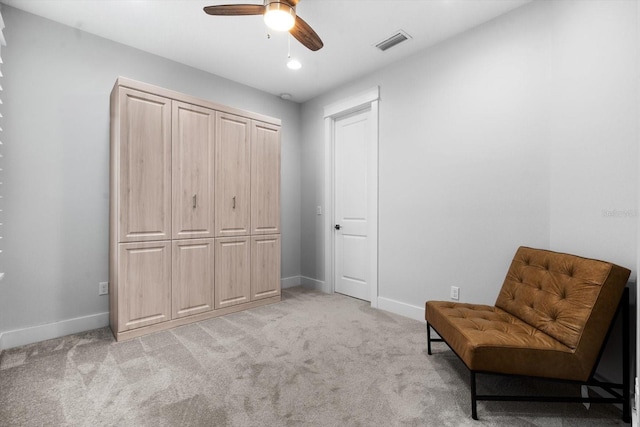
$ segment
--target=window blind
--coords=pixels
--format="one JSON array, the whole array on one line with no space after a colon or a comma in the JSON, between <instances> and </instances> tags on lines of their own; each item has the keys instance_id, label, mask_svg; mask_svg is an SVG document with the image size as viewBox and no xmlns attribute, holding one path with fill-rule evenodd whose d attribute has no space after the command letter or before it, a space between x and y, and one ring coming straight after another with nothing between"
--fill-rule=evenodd
<instances>
[{"instance_id":1,"label":"window blind","mask_svg":"<svg viewBox=\"0 0 640 427\"><path fill-rule=\"evenodd\" d=\"M7 45L6 43L3 31L5 27L4 21L2 15L1 8L0 11L0 280L4 279L4 261L3 256L4 246L3 242L4 222L4 217L3 213L4 209L4 188L3 184L4 154L4 144L2 134L3 109L2 92L3 89L1 80L3 76L1 68L3 63L2 58L2 47Z\"/></svg>"}]
</instances>

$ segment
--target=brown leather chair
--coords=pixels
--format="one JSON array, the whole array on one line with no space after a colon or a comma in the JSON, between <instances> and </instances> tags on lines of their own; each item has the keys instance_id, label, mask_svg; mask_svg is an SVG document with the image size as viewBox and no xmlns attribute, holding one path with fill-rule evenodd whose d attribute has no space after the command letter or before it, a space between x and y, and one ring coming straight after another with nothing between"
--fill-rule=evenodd
<instances>
[{"instance_id":1,"label":"brown leather chair","mask_svg":"<svg viewBox=\"0 0 640 427\"><path fill-rule=\"evenodd\" d=\"M431 341L445 341L471 372L472 419L477 419L476 401L480 400L511 401L609 402L623 404L623 420L630 421L629 328L628 291L625 287L631 271L614 264L567 254L520 246L516 253L494 306L438 301L426 301L425 312L428 337L428 352L431 356ZM532 396L477 395L476 390L476 377L478 373L514 375L567 381L600 387L613 397ZM618 310L623 312L622 384L601 382L592 378ZM441 338L431 339L431 329L435 330Z\"/></svg>"}]
</instances>

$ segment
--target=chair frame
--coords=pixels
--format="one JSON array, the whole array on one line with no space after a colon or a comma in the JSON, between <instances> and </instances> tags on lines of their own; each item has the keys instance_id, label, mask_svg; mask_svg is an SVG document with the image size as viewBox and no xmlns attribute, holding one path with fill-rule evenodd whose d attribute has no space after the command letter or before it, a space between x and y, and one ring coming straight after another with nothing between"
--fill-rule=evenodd
<instances>
[{"instance_id":1,"label":"chair frame","mask_svg":"<svg viewBox=\"0 0 640 427\"><path fill-rule=\"evenodd\" d=\"M477 401L494 401L567 402L596 403L617 403L622 404L622 419L625 423L629 423L631 419L630 408L630 359L629 294L629 288L625 288L622 296L588 380L586 382L580 381L547 378L513 374L505 374L493 372L470 370L471 406L472 418L478 421L477 410ZM611 397L550 396L528 395L478 395L476 389L476 374L497 375L515 377L540 379L555 382L578 384L588 386L597 387L608 393ZM602 382L593 378L618 316L621 312L622 316L622 383ZM465 364L463 360L443 338L431 338L431 328L441 336L435 328L427 321L427 344L428 354L432 356L431 342L445 342L454 353Z\"/></svg>"}]
</instances>

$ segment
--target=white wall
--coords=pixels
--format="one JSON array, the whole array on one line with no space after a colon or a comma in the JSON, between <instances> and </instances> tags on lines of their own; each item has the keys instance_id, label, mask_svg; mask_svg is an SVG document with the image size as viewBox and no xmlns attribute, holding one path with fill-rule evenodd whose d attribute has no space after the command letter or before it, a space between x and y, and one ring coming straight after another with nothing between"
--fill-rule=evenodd
<instances>
[{"instance_id":1,"label":"white wall","mask_svg":"<svg viewBox=\"0 0 640 427\"><path fill-rule=\"evenodd\" d=\"M587 2L553 2L553 28L552 72L554 77L550 140L553 148L551 152L551 243L555 249L613 261L632 269L632 280L636 280L638 205L638 125L640 121L638 78L640 79L638 31L638 3L634 1L591 1ZM619 372L621 338L617 330L603 356L599 374L617 381ZM637 315L636 288L633 284L631 291L632 312Z\"/></svg>"},{"instance_id":2,"label":"white wall","mask_svg":"<svg viewBox=\"0 0 640 427\"><path fill-rule=\"evenodd\" d=\"M308 215L317 204L323 205L322 170L322 107L376 85L381 87L379 149L379 294L381 298L415 306L419 311L427 299L448 299L450 285L460 286L462 300L490 303L494 301L511 257L519 244L549 247L549 148L547 130L539 124L546 107L544 95L548 90L545 56L549 38L546 26L546 12L539 7L525 12L516 12L446 42L303 105L303 275L322 279L322 230L310 222Z\"/></svg>"},{"instance_id":3,"label":"white wall","mask_svg":"<svg viewBox=\"0 0 640 427\"><path fill-rule=\"evenodd\" d=\"M7 45L3 50L3 114L4 170L3 174L4 236L0 270L7 273L0 285L0 347L23 343L21 337L30 336L40 339L107 324L108 296L98 296L98 282L108 280L109 144L109 94L117 77L124 76L234 107L264 114L282 119L282 277L298 276L300 272L300 114L299 105L204 72L52 22L10 7L2 5Z\"/></svg>"},{"instance_id":4,"label":"white wall","mask_svg":"<svg viewBox=\"0 0 640 427\"><path fill-rule=\"evenodd\" d=\"M635 269L637 217L604 218L603 209L635 209L637 200L638 50L636 1L536 1L444 43L303 104L302 201L302 275L323 281L323 218L314 215L315 205L323 205L323 107L377 85L381 87L379 154L379 296L391 310L395 303L412 305L418 318L427 299L448 299L451 284L461 287L461 300L493 304L517 246L528 245L601 258Z\"/></svg>"},{"instance_id":5,"label":"white wall","mask_svg":"<svg viewBox=\"0 0 640 427\"><path fill-rule=\"evenodd\" d=\"M554 77L551 101L552 106L550 141L551 147L551 230L551 244L558 250L579 253L592 257L614 261L635 270L637 248L638 136L639 112L638 108L639 54L637 1L553 2L553 28L552 71Z\"/></svg>"}]
</instances>

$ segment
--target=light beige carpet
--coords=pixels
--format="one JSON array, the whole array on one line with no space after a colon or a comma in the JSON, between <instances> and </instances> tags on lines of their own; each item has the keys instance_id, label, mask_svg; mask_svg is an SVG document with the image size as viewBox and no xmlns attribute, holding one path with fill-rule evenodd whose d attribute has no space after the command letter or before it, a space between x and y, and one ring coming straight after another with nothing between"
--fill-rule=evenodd
<instances>
[{"instance_id":1,"label":"light beige carpet","mask_svg":"<svg viewBox=\"0 0 640 427\"><path fill-rule=\"evenodd\" d=\"M619 409L611 405L593 405L589 411L580 404L562 404L480 402L478 406L480 421L471 420L467 370L443 343L434 344L432 357L426 354L426 324L370 308L368 303L339 295L329 295L298 288L283 290L283 302L150 335L127 342L116 343L107 328L87 332L5 351L0 357L0 426L439 426L479 426L488 425L523 426L597 426L622 424ZM537 390L551 387L547 383L524 382L512 378L479 377L479 392Z\"/></svg>"}]
</instances>

